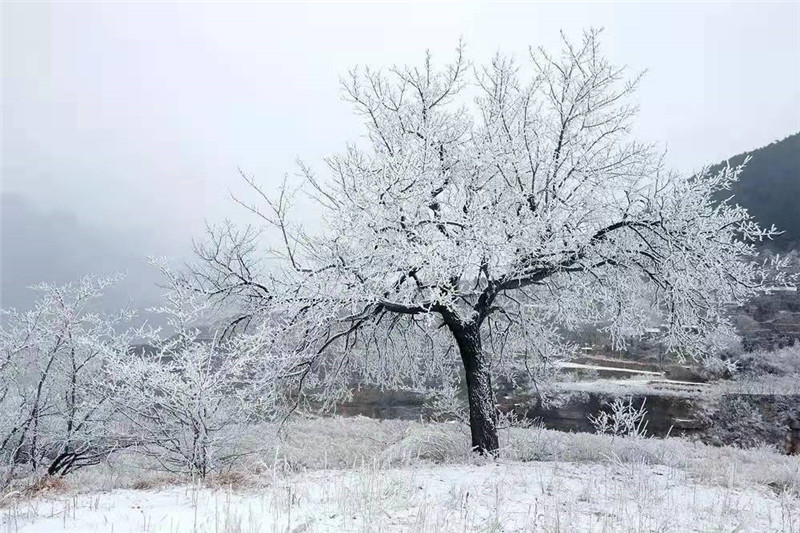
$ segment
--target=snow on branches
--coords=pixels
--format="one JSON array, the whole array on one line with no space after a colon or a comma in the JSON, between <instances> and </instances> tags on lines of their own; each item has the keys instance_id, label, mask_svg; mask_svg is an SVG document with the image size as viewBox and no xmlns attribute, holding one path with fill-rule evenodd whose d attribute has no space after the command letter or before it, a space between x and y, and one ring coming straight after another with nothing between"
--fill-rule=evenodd
<instances>
[{"instance_id":1,"label":"snow on branches","mask_svg":"<svg viewBox=\"0 0 800 533\"><path fill-rule=\"evenodd\" d=\"M464 366L469 394L474 445L481 450L496 449L496 420L491 375L530 372L572 351L563 333L590 324L606 330L618 346L651 324L654 311L666 324L661 340L679 356L706 357L714 353L713 339L732 332L724 309L752 295L765 282L765 266L755 263L753 242L775 235L775 228L760 229L742 207L716 198L737 179L742 167L688 176L669 170L656 148L630 139L637 108L634 97L640 77L612 64L601 54L598 31L588 31L577 44L565 38L560 52L532 49L524 65L499 54L486 65L471 65L460 44L453 62L438 69L429 54L421 66L355 70L342 80L343 93L363 122L367 140L327 159L324 178L302 163L303 187L323 214L324 230L310 235L290 219L292 194L286 185L275 196L265 192L253 177L243 176L260 197L257 203L240 202L278 232L284 245L281 251L266 250L256 233L224 225L200 248L195 280L205 293L237 300L242 324L248 324L245 345L265 357L267 383L295 390L287 396L297 401L304 386L326 400L345 396L350 381L417 388L444 381L460 362ZM264 268L265 258L278 259L276 268Z\"/></svg>"},{"instance_id":2,"label":"snow on branches","mask_svg":"<svg viewBox=\"0 0 800 533\"><path fill-rule=\"evenodd\" d=\"M116 413L103 377L105 364L109 358L124 355L137 330L120 331L134 315L127 309L113 315L98 312L95 305L105 290L114 284L118 277L86 277L78 283L61 286L42 284L32 287L41 294L32 309L25 312L4 308L0 325L0 487L8 484L17 474L43 470L51 475L62 475L82 467L100 462L120 443L114 437L111 421Z\"/></svg>"},{"instance_id":3,"label":"snow on branches","mask_svg":"<svg viewBox=\"0 0 800 533\"><path fill-rule=\"evenodd\" d=\"M222 337L222 332L214 327L214 310L205 296L194 291L163 263L156 263L166 279L168 291L164 295L165 305L150 310L166 318L167 333L153 338L152 344L108 360L107 379L114 391L111 400L118 408L120 423L117 431L140 452L152 458L166 471L202 477L229 466L252 451L243 447L242 425L255 419L250 416L261 406L258 391L252 386L255 375L253 352L237 350L235 345Z\"/></svg>"}]
</instances>

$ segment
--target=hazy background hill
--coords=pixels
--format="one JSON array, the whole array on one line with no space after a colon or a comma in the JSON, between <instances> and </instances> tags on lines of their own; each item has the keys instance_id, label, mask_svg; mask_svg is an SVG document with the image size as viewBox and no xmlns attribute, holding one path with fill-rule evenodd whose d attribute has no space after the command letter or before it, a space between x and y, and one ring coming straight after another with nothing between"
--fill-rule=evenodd
<instances>
[{"instance_id":1,"label":"hazy background hill","mask_svg":"<svg viewBox=\"0 0 800 533\"><path fill-rule=\"evenodd\" d=\"M721 198L733 194L735 202L747 208L759 224L767 227L773 224L783 233L771 241L764 241L763 248L765 253L793 253L790 270L800 272L800 260L797 255L800 250L800 132L763 147L731 157L727 161L732 167L741 164L748 155L752 156L742 173L739 182ZM735 320L742 338L743 347L747 350L760 348L769 349L779 348L800 341L800 291L765 294L752 299L736 312ZM712 172L722 169L724 161L711 168Z\"/></svg>"},{"instance_id":2,"label":"hazy background hill","mask_svg":"<svg viewBox=\"0 0 800 533\"><path fill-rule=\"evenodd\" d=\"M0 306L26 308L34 296L27 286L41 281L63 283L75 280L86 274L108 274L125 271L127 278L109 296L106 302L110 309L128 304L141 308L157 303L160 290L155 286L159 274L144 261L147 255L176 255L178 251L157 243L143 243L105 228L89 226L68 212L38 208L22 194L4 193L0 195ZM732 192L736 202L748 208L761 225L775 224L784 233L764 246L769 249L782 252L800 248L800 132L758 149L731 157L728 161L731 165L739 165L748 154L752 158ZM722 168L723 162L712 167L712 171Z\"/></svg>"},{"instance_id":3,"label":"hazy background hill","mask_svg":"<svg viewBox=\"0 0 800 533\"><path fill-rule=\"evenodd\" d=\"M784 233L764 245L774 250L786 252L792 249L800 249L800 132L758 149L731 157L727 160L732 167L741 164L747 155L753 156L743 172L740 180L730 192L734 197L735 202L747 208L759 223L763 226L774 224ZM726 162L722 162L711 168L712 172L721 169Z\"/></svg>"},{"instance_id":4,"label":"hazy background hill","mask_svg":"<svg viewBox=\"0 0 800 533\"><path fill-rule=\"evenodd\" d=\"M105 228L91 228L69 212L39 208L22 195L3 192L0 196L0 306L27 309L37 296L28 286L42 282L61 284L72 282L90 274L107 275L122 273L126 275L125 279L107 293L104 303L110 311L128 305L138 308L151 306L159 302L160 289L156 286L159 276L158 271L146 263L146 255L159 255L165 251L137 242L129 236L118 234Z\"/></svg>"}]
</instances>

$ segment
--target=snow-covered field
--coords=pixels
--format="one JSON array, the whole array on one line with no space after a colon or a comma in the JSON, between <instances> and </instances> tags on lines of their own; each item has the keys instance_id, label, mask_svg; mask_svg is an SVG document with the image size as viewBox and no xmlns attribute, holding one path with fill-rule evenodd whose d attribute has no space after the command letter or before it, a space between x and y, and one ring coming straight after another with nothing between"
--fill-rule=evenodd
<instances>
[{"instance_id":1,"label":"snow-covered field","mask_svg":"<svg viewBox=\"0 0 800 533\"><path fill-rule=\"evenodd\" d=\"M396 531L769 531L800 532L800 458L783 456L768 449L746 450L710 447L677 439L627 439L598 435L560 433L539 428L504 430L503 455L497 462L470 457L462 431L453 425L379 422L360 418L298 422L282 441L288 455L276 453L270 465L245 477L219 478L209 486L193 485L175 478L138 479L144 490L131 490L135 477L125 478L114 465L75 476L66 486L25 496L7 494L0 506L0 533L101 532L227 532Z\"/></svg>"},{"instance_id":2,"label":"snow-covered field","mask_svg":"<svg viewBox=\"0 0 800 533\"><path fill-rule=\"evenodd\" d=\"M436 466L423 468L335 470L293 475L262 488L238 490L185 486L146 491L129 490L38 498L23 502L3 511L3 532L47 533L52 532L266 532L289 531L674 531L800 531L800 506L797 499L771 491L768 487L728 487L694 482L678 469L659 466L624 464L527 463L510 462L497 464Z\"/></svg>"}]
</instances>

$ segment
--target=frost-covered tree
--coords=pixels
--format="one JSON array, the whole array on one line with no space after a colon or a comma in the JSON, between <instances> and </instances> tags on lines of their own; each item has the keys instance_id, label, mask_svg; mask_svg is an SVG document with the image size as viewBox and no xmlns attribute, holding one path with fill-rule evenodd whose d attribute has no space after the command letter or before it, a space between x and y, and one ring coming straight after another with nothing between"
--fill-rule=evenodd
<instances>
[{"instance_id":1,"label":"frost-covered tree","mask_svg":"<svg viewBox=\"0 0 800 533\"><path fill-rule=\"evenodd\" d=\"M30 311L3 310L0 319L0 485L7 483L21 470L25 473L42 470L51 475L61 475L102 460L117 445L111 432L114 410L103 382L103 363L110 357L125 353L135 333L123 327L134 316L129 310L110 315L99 312L96 305L105 290L116 282L117 278L87 277L78 283L61 286L42 284L34 287L41 295Z\"/></svg>"},{"instance_id":2,"label":"frost-covered tree","mask_svg":"<svg viewBox=\"0 0 800 533\"><path fill-rule=\"evenodd\" d=\"M167 471L201 477L230 464L244 455L242 426L258 406L252 387L252 352L238 351L209 326L214 320L210 302L192 289L162 263L158 265L165 277L168 291L164 296L164 306L150 310L164 316L168 332L160 338L156 337L148 347L110 360L106 370L114 389L113 400L126 423L120 427L138 450L153 458Z\"/></svg>"},{"instance_id":3,"label":"frost-covered tree","mask_svg":"<svg viewBox=\"0 0 800 533\"><path fill-rule=\"evenodd\" d=\"M493 377L537 368L545 360L572 351L562 333L577 327L601 324L619 346L627 335L642 331L655 310L668 325L661 341L681 356L703 357L713 352L713 337L731 331L724 308L750 296L763 281L765 270L755 262L753 242L774 234L755 225L746 211L730 201L716 202L715 196L736 181L740 167L687 176L668 170L656 148L630 139L637 108L633 98L640 78L610 63L599 50L598 32L589 30L577 44L565 39L558 54L533 48L525 65L498 54L486 66L471 66L459 46L454 63L437 69L429 55L420 67L354 71L342 81L345 96L362 119L367 139L328 159L325 177L300 164L303 185L324 220L321 232L311 235L291 219L292 188L285 186L274 195L249 177L244 177L261 197L256 203L240 202L275 228L284 246L270 249L258 233L225 225L198 249L201 260L194 273L204 292L242 305L234 325L247 325L247 348L262 355L267 397L277 406L304 398L304 391L329 401L343 396L350 382L417 387L436 382L453 383L456 363L463 367L468 394L472 443L476 450L493 453L499 447Z\"/></svg>"}]
</instances>

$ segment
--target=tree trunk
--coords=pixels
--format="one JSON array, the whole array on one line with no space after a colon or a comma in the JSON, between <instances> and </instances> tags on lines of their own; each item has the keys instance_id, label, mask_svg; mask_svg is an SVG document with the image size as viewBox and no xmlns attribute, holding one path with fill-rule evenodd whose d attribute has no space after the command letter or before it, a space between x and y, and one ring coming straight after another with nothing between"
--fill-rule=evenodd
<instances>
[{"instance_id":1,"label":"tree trunk","mask_svg":"<svg viewBox=\"0 0 800 533\"><path fill-rule=\"evenodd\" d=\"M495 394L491 381L489 365L482 351L479 325L474 324L449 324L458 345L465 371L468 395L472 444L473 449L481 454L496 455L499 448L499 442L497 428L497 412Z\"/></svg>"}]
</instances>

